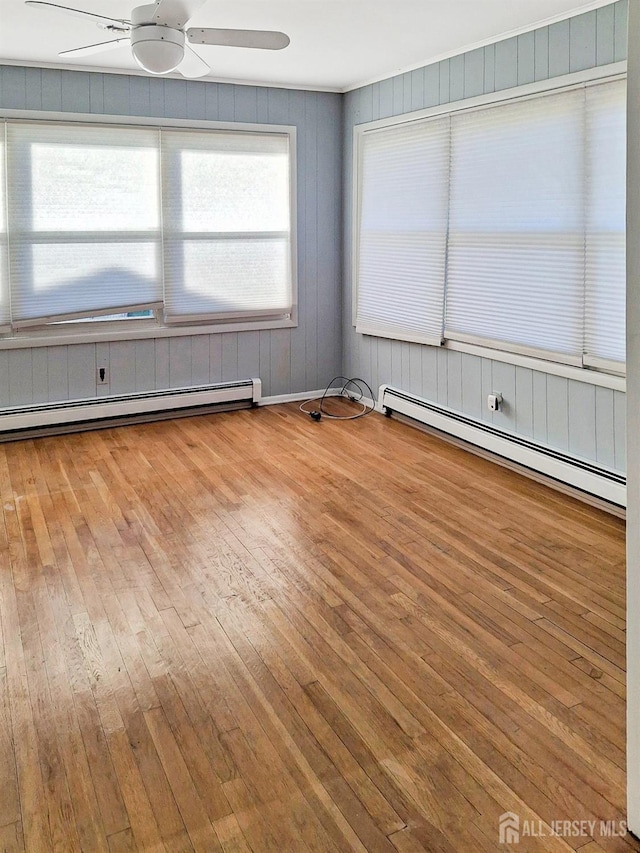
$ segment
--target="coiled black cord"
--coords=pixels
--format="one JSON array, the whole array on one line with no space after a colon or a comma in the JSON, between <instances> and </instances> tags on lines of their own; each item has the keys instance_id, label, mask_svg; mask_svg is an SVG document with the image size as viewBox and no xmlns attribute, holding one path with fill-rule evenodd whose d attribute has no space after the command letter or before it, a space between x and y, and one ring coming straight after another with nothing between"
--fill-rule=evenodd
<instances>
[{"instance_id":1,"label":"coiled black cord","mask_svg":"<svg viewBox=\"0 0 640 853\"><path fill-rule=\"evenodd\" d=\"M375 395L367 382L360 378L349 378L342 376L335 376L329 383L321 396L303 402L299 407L300 411L308 415L314 420L320 420L323 416L329 419L340 420L354 420L370 414L375 409ZM362 410L353 415L341 415L333 414L326 409L325 403L330 391L336 382L344 382L338 396L346 397L352 401L361 404ZM369 393L371 404L362 402L365 396L365 388ZM319 403L313 411L306 407L313 403Z\"/></svg>"}]
</instances>

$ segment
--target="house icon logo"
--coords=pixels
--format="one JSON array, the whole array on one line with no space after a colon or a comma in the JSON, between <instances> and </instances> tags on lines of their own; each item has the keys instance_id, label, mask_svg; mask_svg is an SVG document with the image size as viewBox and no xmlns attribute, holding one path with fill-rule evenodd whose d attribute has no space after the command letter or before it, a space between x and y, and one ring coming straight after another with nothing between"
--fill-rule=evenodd
<instances>
[{"instance_id":1,"label":"house icon logo","mask_svg":"<svg viewBox=\"0 0 640 853\"><path fill-rule=\"evenodd\" d=\"M518 815L512 812L506 812L501 815L499 819L499 844L515 844L519 843L520 837L520 819Z\"/></svg>"}]
</instances>

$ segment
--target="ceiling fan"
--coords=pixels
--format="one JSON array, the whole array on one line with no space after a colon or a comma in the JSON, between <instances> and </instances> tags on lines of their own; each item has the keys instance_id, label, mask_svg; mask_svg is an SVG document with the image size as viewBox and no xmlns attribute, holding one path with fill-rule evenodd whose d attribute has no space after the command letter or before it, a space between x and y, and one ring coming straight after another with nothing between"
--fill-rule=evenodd
<instances>
[{"instance_id":1,"label":"ceiling fan","mask_svg":"<svg viewBox=\"0 0 640 853\"><path fill-rule=\"evenodd\" d=\"M290 39L285 33L274 31L204 28L184 28L188 21L207 0L157 0L153 3L136 7L131 11L131 20L111 17L39 0L26 0L26 5L61 12L92 21L113 37L108 40L60 52L59 57L76 57L110 50L126 42L130 42L132 54L139 67L152 74L163 75L176 70L186 78L195 78L207 75L212 69L189 45L213 45L272 50L279 50L288 46Z\"/></svg>"}]
</instances>

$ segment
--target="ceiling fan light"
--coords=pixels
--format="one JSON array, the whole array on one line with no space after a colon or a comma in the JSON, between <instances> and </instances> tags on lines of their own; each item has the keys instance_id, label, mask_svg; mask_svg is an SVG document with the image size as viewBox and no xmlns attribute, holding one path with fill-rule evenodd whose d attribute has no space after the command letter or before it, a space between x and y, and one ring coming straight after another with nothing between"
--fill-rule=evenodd
<instances>
[{"instance_id":1,"label":"ceiling fan light","mask_svg":"<svg viewBox=\"0 0 640 853\"><path fill-rule=\"evenodd\" d=\"M161 75L175 70L182 61L184 56L184 35L181 31L165 26L150 24L136 27L131 34L131 49L136 63L144 70L152 74Z\"/></svg>"}]
</instances>

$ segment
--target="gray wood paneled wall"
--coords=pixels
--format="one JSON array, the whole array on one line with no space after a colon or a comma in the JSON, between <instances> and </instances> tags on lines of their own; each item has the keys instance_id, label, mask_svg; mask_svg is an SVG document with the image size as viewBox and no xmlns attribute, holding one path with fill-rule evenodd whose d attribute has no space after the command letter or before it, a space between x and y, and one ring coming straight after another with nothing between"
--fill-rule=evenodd
<instances>
[{"instance_id":1,"label":"gray wood paneled wall","mask_svg":"<svg viewBox=\"0 0 640 853\"><path fill-rule=\"evenodd\" d=\"M626 59L627 0L620 1L591 12L521 35L349 92L345 97L344 140L344 332L344 374L364 377L375 390L382 383L391 384L476 417L622 471L625 467L625 394L473 355L357 334L352 325L351 237L352 138L354 125L558 76ZM506 402L504 411L493 413L487 410L486 397L492 390L502 393Z\"/></svg>"},{"instance_id":2,"label":"gray wood paneled wall","mask_svg":"<svg viewBox=\"0 0 640 853\"><path fill-rule=\"evenodd\" d=\"M299 322L298 328L203 335L104 343L0 350L0 406L91 397L99 394L149 390L260 376L265 396L301 392L323 387L341 369L341 196L342 96L337 94L114 74L105 74L0 65L0 109L22 109L124 116L144 116L295 125L297 129L298 197L298 288ZM109 367L110 387L96 387L96 367Z\"/></svg>"}]
</instances>

